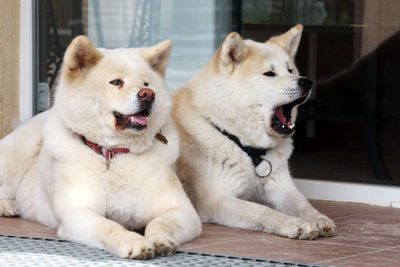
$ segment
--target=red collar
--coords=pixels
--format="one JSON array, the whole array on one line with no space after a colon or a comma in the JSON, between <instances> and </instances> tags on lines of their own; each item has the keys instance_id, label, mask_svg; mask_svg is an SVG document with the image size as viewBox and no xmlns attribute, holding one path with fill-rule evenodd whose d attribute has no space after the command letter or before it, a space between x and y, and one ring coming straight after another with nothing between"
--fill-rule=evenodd
<instances>
[{"instance_id":1,"label":"red collar","mask_svg":"<svg viewBox=\"0 0 400 267\"><path fill-rule=\"evenodd\" d=\"M106 158L107 162L107 170L109 169L111 161L111 159L115 154L122 153L128 153L131 151L127 148L110 148L103 146L101 146L95 143L88 140L85 136L75 133L84 143L85 144L91 148L97 153L102 155ZM165 136L161 134L161 130L160 129L160 133L156 134L155 138L164 144L168 144L168 140Z\"/></svg>"},{"instance_id":2,"label":"red collar","mask_svg":"<svg viewBox=\"0 0 400 267\"><path fill-rule=\"evenodd\" d=\"M127 148L108 148L97 144L88 140L85 136L78 134L76 134L84 143L85 144L91 148L97 153L102 155L106 158L107 162L107 169L109 169L111 159L115 154L122 153L128 153L131 151Z\"/></svg>"}]
</instances>

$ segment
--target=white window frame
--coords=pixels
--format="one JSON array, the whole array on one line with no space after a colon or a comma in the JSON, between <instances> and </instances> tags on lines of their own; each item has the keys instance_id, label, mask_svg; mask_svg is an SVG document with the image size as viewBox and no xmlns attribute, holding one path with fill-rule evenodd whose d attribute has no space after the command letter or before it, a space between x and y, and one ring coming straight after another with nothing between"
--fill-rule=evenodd
<instances>
[{"instance_id":1,"label":"white window frame","mask_svg":"<svg viewBox=\"0 0 400 267\"><path fill-rule=\"evenodd\" d=\"M35 8L36 2L35 0L25 0L20 2L20 90L19 105L20 121L24 121L30 118L34 115L34 97L35 95L34 90L35 88L34 83L36 79L33 72L34 70L33 66L35 57L34 53L35 43L34 29L35 25L33 13Z\"/></svg>"},{"instance_id":2,"label":"white window frame","mask_svg":"<svg viewBox=\"0 0 400 267\"><path fill-rule=\"evenodd\" d=\"M304 193L307 198L312 199L336 201L363 203L374 205L389 206L400 208L400 187L375 185L360 184L345 182L336 182L306 179L293 179L299 190ZM34 92L36 80L33 69L36 58L34 51L36 47L36 38L34 10L36 9L37 0L25 0L20 2L20 120L23 121L30 118L34 115L34 99L36 95Z\"/></svg>"},{"instance_id":3,"label":"white window frame","mask_svg":"<svg viewBox=\"0 0 400 267\"><path fill-rule=\"evenodd\" d=\"M361 203L373 205L393 207L400 208L400 187L396 186L377 185L345 182L325 181L309 179L297 179L293 179L297 187L307 198L311 199L335 201Z\"/></svg>"}]
</instances>

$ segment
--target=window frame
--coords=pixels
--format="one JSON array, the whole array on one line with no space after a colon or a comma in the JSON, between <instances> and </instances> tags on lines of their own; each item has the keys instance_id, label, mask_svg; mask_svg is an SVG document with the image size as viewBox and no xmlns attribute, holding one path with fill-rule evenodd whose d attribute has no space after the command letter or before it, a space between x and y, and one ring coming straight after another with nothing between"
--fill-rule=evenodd
<instances>
[{"instance_id":1,"label":"window frame","mask_svg":"<svg viewBox=\"0 0 400 267\"><path fill-rule=\"evenodd\" d=\"M37 0L27 0L25 1L20 1L20 55L19 59L20 67L20 88L19 105L20 121L24 121L35 115L36 111L36 104L37 78L37 24Z\"/></svg>"}]
</instances>

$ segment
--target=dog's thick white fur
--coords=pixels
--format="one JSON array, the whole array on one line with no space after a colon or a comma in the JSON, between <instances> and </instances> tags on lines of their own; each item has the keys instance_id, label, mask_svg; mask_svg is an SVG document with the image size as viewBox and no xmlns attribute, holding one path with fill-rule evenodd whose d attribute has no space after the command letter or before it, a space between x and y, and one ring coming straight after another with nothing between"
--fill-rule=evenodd
<instances>
[{"instance_id":1,"label":"dog's thick white fur","mask_svg":"<svg viewBox=\"0 0 400 267\"><path fill-rule=\"evenodd\" d=\"M285 121L281 118L295 120L298 106L309 96L312 84L311 80L300 77L293 60L301 37L302 25L297 25L284 34L274 37L263 43L243 39L236 33L229 34L219 49L206 66L191 78L186 85L177 92L174 97L173 117L180 133L181 141L181 154L177 162L177 171L185 189L195 206L203 222L210 222L228 226L267 232L291 238L314 239L318 236L333 236L336 232L336 227L332 220L318 212L297 189L293 183L288 166L288 159L292 151L292 142L291 138L293 123ZM255 168L249 156L236 144L218 130L215 126L237 137L242 145L269 149L263 158L272 164L272 173L264 180L256 175ZM283 109L283 116L278 114L284 104L292 105L290 111ZM275 119L275 125L271 122Z\"/></svg>"},{"instance_id":2,"label":"dog's thick white fur","mask_svg":"<svg viewBox=\"0 0 400 267\"><path fill-rule=\"evenodd\" d=\"M24 123L0 142L0 216L12 216L18 214L24 218L39 222L50 227L57 227L59 237L109 251L122 257L141 259L173 253L178 245L194 238L202 232L200 220L172 167L179 153L179 137L170 117L172 101L163 78L171 50L171 41L164 41L153 47L108 50L95 48L85 36L79 36L72 41L65 54L60 85L57 90L54 107ZM97 153L83 142L78 135L83 135L87 140L107 148L129 148L129 153L114 154L108 171L105 156ZM128 115L141 112L138 91L149 87L155 94L154 102L147 105L149 117ZM169 142L165 144L154 137L160 132ZM127 115L129 119L118 123L117 115ZM144 236L132 231L145 228ZM140 123L137 129L136 117Z\"/></svg>"}]
</instances>

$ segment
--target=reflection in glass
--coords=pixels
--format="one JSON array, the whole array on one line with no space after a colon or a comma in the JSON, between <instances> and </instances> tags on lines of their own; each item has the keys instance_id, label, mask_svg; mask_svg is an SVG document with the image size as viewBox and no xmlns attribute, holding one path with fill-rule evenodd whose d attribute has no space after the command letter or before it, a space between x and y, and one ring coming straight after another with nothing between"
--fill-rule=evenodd
<instances>
[{"instance_id":1,"label":"reflection in glass","mask_svg":"<svg viewBox=\"0 0 400 267\"><path fill-rule=\"evenodd\" d=\"M39 63L38 107L40 111L47 109L51 103L49 97L54 90L64 51L74 36L85 33L97 46L109 47L134 47L151 45L165 39L173 39L173 50L167 73L167 82L170 89L175 90L182 86L192 74L202 67L217 49L227 33L233 30L237 31L247 38L264 41L271 36L284 32L292 25L300 23L306 25L296 60L301 73L316 81L312 99L308 104L301 107L294 141L296 153L290 158L294 177L329 180L400 185L400 150L398 134L400 130L400 34L400 17L398 13L400 1L394 0L379 1L373 0L215 0L113 0L39 0Z\"/></svg>"}]
</instances>

